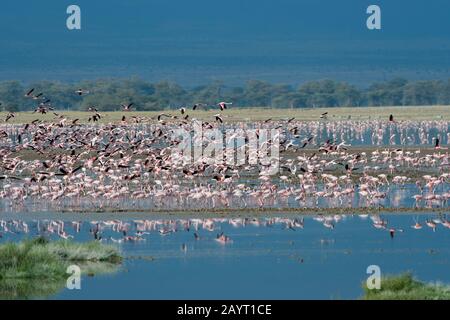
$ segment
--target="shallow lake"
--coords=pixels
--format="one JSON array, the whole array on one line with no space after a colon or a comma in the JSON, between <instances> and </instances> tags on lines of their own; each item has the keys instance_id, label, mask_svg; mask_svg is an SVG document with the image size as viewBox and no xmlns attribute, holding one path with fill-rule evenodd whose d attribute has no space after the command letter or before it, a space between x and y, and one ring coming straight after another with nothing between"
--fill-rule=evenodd
<instances>
[{"instance_id":1,"label":"shallow lake","mask_svg":"<svg viewBox=\"0 0 450 320\"><path fill-rule=\"evenodd\" d=\"M375 217L354 215L344 216L297 216L246 218L195 218L147 220L143 229L143 220L120 220L122 225L127 225L127 234L135 236L138 229L142 232L140 241L123 241L123 232L114 231L111 222L83 222L78 233L68 220L64 225L67 233L74 236L74 241L85 241L93 239L92 229L100 223L102 242L118 245L126 258L118 273L82 278L81 290L64 289L51 298L58 299L276 299L351 299L360 297L363 292L361 286L368 276L366 270L369 265L378 265L383 275L412 271L420 280L450 283L450 228L438 223L435 231L426 225L425 219L438 219L437 215L386 214ZM11 230L2 234L1 243L10 240L14 241L37 235L38 221L26 221L29 229L27 233ZM222 232L232 240L222 244L215 238ZM387 221L387 228L375 228L374 221ZM39 221L39 230L52 221L48 219ZM423 226L420 230L412 228L417 221ZM390 227L396 230L393 239L389 232ZM46 234L52 239L59 239L56 234Z\"/></svg>"}]
</instances>

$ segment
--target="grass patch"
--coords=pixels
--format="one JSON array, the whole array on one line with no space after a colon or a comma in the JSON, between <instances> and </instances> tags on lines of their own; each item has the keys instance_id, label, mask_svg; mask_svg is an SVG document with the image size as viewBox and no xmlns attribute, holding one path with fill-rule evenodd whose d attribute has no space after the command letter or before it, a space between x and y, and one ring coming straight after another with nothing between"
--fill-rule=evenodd
<instances>
[{"instance_id":1,"label":"grass patch","mask_svg":"<svg viewBox=\"0 0 450 320\"><path fill-rule=\"evenodd\" d=\"M363 287L365 293L362 299L369 300L450 300L450 287L445 285L439 284L424 283L414 278L411 273L407 273L397 276L390 276L382 278L381 283L381 290L369 290L364 282Z\"/></svg>"},{"instance_id":2,"label":"grass patch","mask_svg":"<svg viewBox=\"0 0 450 320\"><path fill-rule=\"evenodd\" d=\"M115 272L122 259L117 248L97 242L79 243L68 241L62 241L50 242L43 238L39 238L32 240L26 240L20 243L8 243L0 245L0 299L46 297L56 293L64 287L68 275L66 271L68 266L72 264L78 265L83 273L88 275L110 273Z\"/></svg>"},{"instance_id":3,"label":"grass patch","mask_svg":"<svg viewBox=\"0 0 450 320\"><path fill-rule=\"evenodd\" d=\"M194 110L189 109L187 112L191 118L210 121L214 114L221 113L225 121L229 122L244 121L261 121L270 118L274 120L288 119L294 116L297 120L306 121L316 121L320 119L320 115L325 112L329 113L328 121L355 120L374 120L378 119L387 120L390 114L394 115L396 120L450 120L450 108L447 106L416 106L412 107L404 106L399 107L352 107L330 108L303 109L267 108L256 107L252 108L232 108L221 112L217 109L210 110L206 111L202 110ZM132 116L145 117L151 117L155 118L154 122L156 123L156 117L162 113L181 116L179 110L165 110L159 111L122 112L120 111L112 112L100 112L102 116L100 123L120 122L124 114L129 120ZM7 123L28 123L36 119L47 122L55 121L55 116L51 113L43 115L30 112L19 112ZM79 123L93 123L87 121L92 112L79 111L56 111L69 119L79 119ZM7 112L0 112L0 123L6 116ZM170 119L165 119L170 122Z\"/></svg>"},{"instance_id":4,"label":"grass patch","mask_svg":"<svg viewBox=\"0 0 450 320\"><path fill-rule=\"evenodd\" d=\"M46 245L49 252L65 260L73 262L99 262L120 263L123 259L119 254L117 249L113 246L101 244L100 242L95 241L84 243L78 243L67 241L60 241L56 242L51 242Z\"/></svg>"}]
</instances>

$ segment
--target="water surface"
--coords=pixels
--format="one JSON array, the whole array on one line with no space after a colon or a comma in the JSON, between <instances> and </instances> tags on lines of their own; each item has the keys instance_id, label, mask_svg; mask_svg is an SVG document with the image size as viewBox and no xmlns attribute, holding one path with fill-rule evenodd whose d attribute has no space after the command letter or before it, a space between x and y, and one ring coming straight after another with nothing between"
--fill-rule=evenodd
<instances>
[{"instance_id":1,"label":"water surface","mask_svg":"<svg viewBox=\"0 0 450 320\"><path fill-rule=\"evenodd\" d=\"M118 244L126 258L121 271L113 275L87 277L83 278L81 290L64 290L52 298L57 299L290 299L353 299L362 296L361 284L367 277L366 270L369 265L379 265L383 274L396 274L411 270L420 280L450 282L449 268L450 264L450 229L439 223L435 231L425 224L425 219L437 218L436 214L415 216L404 214L400 215L382 215L375 218L364 216L334 216L304 217L303 224L300 216L284 218L265 217L257 218L158 220L147 220L147 227L140 241L123 241L123 235L102 222L83 222L79 234L72 229L70 221L65 223L65 231L77 241L93 240L92 230L100 223L102 242ZM121 221L130 224L126 235L136 235L136 226L142 229L143 220ZM2 242L9 240L19 240L24 234L3 233ZM216 241L217 234L223 233L231 238L231 242L223 244ZM28 221L29 236L36 234L37 221ZM387 229L375 228L372 221L387 220ZM411 227L418 221L423 228L418 230ZM390 227L397 231L392 239L389 233ZM40 221L40 227L44 226L49 221ZM335 228L325 227L326 221ZM54 233L51 238L58 239Z\"/></svg>"}]
</instances>

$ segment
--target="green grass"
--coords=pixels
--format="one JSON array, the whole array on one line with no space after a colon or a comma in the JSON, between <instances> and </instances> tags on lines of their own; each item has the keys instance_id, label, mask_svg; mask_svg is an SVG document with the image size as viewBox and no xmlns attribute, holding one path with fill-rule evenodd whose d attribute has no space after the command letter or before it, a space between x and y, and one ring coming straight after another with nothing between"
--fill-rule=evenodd
<instances>
[{"instance_id":1,"label":"green grass","mask_svg":"<svg viewBox=\"0 0 450 320\"><path fill-rule=\"evenodd\" d=\"M69 275L66 272L68 265L75 264L79 266L83 274L94 275L115 272L122 258L115 247L102 244L98 242L78 243L66 241L49 242L41 237L33 240L26 240L20 243L8 243L0 245L0 298L7 299L16 298L45 297L56 293L65 286L65 281Z\"/></svg>"},{"instance_id":2,"label":"green grass","mask_svg":"<svg viewBox=\"0 0 450 320\"><path fill-rule=\"evenodd\" d=\"M381 283L381 290L372 289L374 290L369 290L364 282L363 286L365 294L362 299L371 300L450 300L450 287L440 284L434 284L424 283L415 279L409 272L398 276L390 276L382 278Z\"/></svg>"},{"instance_id":3,"label":"green grass","mask_svg":"<svg viewBox=\"0 0 450 320\"><path fill-rule=\"evenodd\" d=\"M49 253L53 254L66 261L77 262L101 262L120 263L122 259L117 250L116 247L102 244L99 242L95 241L84 243L78 243L67 241L60 241L56 242L50 242L46 245Z\"/></svg>"},{"instance_id":4,"label":"green grass","mask_svg":"<svg viewBox=\"0 0 450 320\"><path fill-rule=\"evenodd\" d=\"M68 265L78 262L99 262L120 263L122 258L115 247L102 244L98 242L78 243L67 241L48 242L42 238L38 238L34 240L26 240L20 243L7 243L0 246L0 280L4 279L33 278L57 278L66 275L66 269Z\"/></svg>"},{"instance_id":5,"label":"green grass","mask_svg":"<svg viewBox=\"0 0 450 320\"><path fill-rule=\"evenodd\" d=\"M390 114L394 115L395 119L400 120L450 120L450 106L425 106L421 107L355 107L304 109L285 109L263 108L235 108L231 107L225 111L213 110L204 111L200 110L193 111L187 109L187 114L192 118L196 118L200 120L214 121L213 115L218 113L222 114L224 120L229 122L242 121L261 121L270 118L274 120L288 119L294 117L298 120L309 121L319 120L322 113L328 112L328 121L345 120L351 119L356 120L382 119L387 120ZM155 118L162 113L173 115L182 116L178 110L166 110L162 111L134 112L100 112L102 116L100 123L120 122L124 114L129 120L132 116L147 117L151 117ZM51 112L45 115L29 112L20 112L7 123L28 123L36 119L49 122L55 120L55 115ZM80 111L55 111L71 120L80 119L79 123L86 123L91 113ZM0 112L0 121L3 122L7 113Z\"/></svg>"}]
</instances>

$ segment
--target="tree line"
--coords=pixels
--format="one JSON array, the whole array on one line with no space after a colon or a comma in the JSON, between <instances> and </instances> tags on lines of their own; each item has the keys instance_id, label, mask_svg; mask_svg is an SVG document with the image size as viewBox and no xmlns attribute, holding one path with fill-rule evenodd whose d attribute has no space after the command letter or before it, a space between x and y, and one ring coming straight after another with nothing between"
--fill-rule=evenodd
<instances>
[{"instance_id":1,"label":"tree line","mask_svg":"<svg viewBox=\"0 0 450 320\"><path fill-rule=\"evenodd\" d=\"M128 79L104 79L71 83L65 83L53 81L40 81L25 85L19 81L0 81L0 110L9 111L28 111L36 109L39 103L47 102L56 110L85 110L94 105L98 111L120 110L122 104L133 103L133 110L159 110L189 107L195 104L204 104L211 107L222 101L233 101L233 107L313 108L330 107L385 106L450 105L450 80L409 81L405 79L395 79L373 84L366 88L360 88L345 82L329 80L311 81L296 87L285 84L275 84L258 80L250 80L243 86L227 86L218 80L205 85L187 88L173 82L163 81L154 84L138 78ZM24 96L32 87L35 94L43 93L38 98L32 99ZM81 95L76 93L79 88L90 93Z\"/></svg>"}]
</instances>

